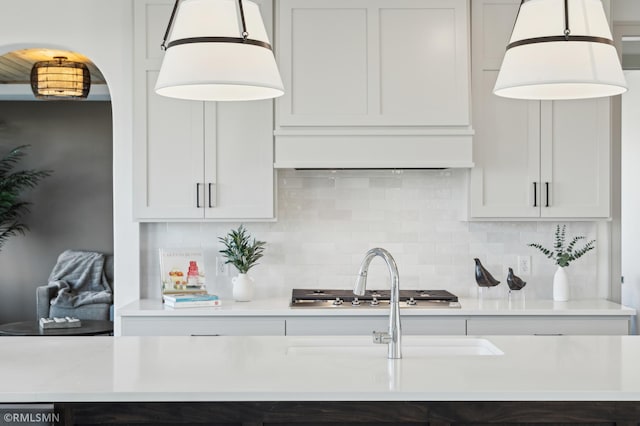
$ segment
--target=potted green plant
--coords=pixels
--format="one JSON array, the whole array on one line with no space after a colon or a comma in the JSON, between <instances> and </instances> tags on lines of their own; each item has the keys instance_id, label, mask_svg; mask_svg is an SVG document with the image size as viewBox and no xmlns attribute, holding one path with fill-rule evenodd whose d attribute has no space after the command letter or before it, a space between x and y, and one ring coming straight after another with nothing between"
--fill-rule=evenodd
<instances>
[{"instance_id":1,"label":"potted green plant","mask_svg":"<svg viewBox=\"0 0 640 426\"><path fill-rule=\"evenodd\" d=\"M553 249L548 249L537 243L531 243L527 245L533 247L539 250L548 258L553 260L558 267L554 275L553 286L553 297L554 301L567 301L569 298L569 282L566 270L570 263L576 260L594 248L595 240L588 241L580 248L576 248L576 244L581 240L587 239L583 236L575 236L568 245L565 245L566 237L566 225L561 226L557 225L555 233L555 241Z\"/></svg>"},{"instance_id":2,"label":"potted green plant","mask_svg":"<svg viewBox=\"0 0 640 426\"><path fill-rule=\"evenodd\" d=\"M0 250L8 239L19 234L23 236L29 227L21 221L22 217L29 212L29 207L32 203L25 201L20 198L25 190L33 188L44 178L50 175L51 171L41 170L22 170L14 171L14 168L26 154L25 151L29 145L23 145L12 149L0 159Z\"/></svg>"},{"instance_id":3,"label":"potted green plant","mask_svg":"<svg viewBox=\"0 0 640 426\"><path fill-rule=\"evenodd\" d=\"M235 301L250 301L253 296L253 291L254 283L252 278L248 275L248 271L252 268L263 255L266 242L262 241L252 240L245 227L242 225L236 230L232 230L224 237L218 237L219 241L224 245L224 249L219 251L226 259L225 264L233 264L239 272L238 276L232 279L233 287L233 296Z\"/></svg>"}]
</instances>

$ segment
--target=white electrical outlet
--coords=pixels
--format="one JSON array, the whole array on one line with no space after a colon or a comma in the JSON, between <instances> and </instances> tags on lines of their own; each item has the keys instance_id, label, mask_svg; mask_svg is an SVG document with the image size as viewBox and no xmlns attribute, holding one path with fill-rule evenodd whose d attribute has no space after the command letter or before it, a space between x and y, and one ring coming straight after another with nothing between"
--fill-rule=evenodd
<instances>
[{"instance_id":1,"label":"white electrical outlet","mask_svg":"<svg viewBox=\"0 0 640 426\"><path fill-rule=\"evenodd\" d=\"M224 276L228 275L228 264L226 264L224 258L220 257L216 257L216 276Z\"/></svg>"},{"instance_id":2,"label":"white electrical outlet","mask_svg":"<svg viewBox=\"0 0 640 426\"><path fill-rule=\"evenodd\" d=\"M518 260L517 271L518 275L530 275L531 273L531 256L518 256Z\"/></svg>"}]
</instances>

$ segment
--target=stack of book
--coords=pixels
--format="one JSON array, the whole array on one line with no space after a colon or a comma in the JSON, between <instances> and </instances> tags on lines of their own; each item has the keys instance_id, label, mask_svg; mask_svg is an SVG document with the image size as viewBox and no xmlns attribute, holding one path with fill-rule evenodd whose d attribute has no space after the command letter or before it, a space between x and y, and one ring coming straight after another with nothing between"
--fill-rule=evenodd
<instances>
[{"instance_id":1,"label":"stack of book","mask_svg":"<svg viewBox=\"0 0 640 426\"><path fill-rule=\"evenodd\" d=\"M204 307L211 307L220 306L220 301L218 296L210 294L165 294L163 298L165 306L172 308L181 308Z\"/></svg>"}]
</instances>

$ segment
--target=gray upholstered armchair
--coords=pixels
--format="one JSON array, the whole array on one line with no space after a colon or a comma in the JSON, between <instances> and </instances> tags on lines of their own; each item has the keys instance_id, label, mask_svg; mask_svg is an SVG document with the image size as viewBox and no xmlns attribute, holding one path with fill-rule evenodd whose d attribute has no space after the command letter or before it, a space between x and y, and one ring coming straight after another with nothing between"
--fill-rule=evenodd
<instances>
[{"instance_id":1,"label":"gray upholstered armchair","mask_svg":"<svg viewBox=\"0 0 640 426\"><path fill-rule=\"evenodd\" d=\"M37 287L36 291L37 307L37 318L50 317L64 317L68 316L88 320L113 320L113 303L95 303L83 304L80 306L60 306L52 303L52 300L57 297L61 286L51 281L48 285ZM112 293L113 290L114 274L114 262L113 255L104 255L104 274ZM59 257L58 262L65 254L66 252Z\"/></svg>"}]
</instances>

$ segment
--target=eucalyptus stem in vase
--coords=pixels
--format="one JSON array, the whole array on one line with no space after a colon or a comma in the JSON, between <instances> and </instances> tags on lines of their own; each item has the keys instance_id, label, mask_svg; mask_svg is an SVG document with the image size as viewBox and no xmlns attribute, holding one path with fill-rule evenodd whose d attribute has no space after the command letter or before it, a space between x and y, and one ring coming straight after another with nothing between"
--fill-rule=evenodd
<instances>
[{"instance_id":1,"label":"eucalyptus stem in vase","mask_svg":"<svg viewBox=\"0 0 640 426\"><path fill-rule=\"evenodd\" d=\"M527 246L535 248L542 252L546 257L553 260L558 267L554 275L553 288L553 297L554 301L567 301L569 298L569 285L566 270L570 263L578 259L595 248L595 240L591 240L587 242L580 248L576 248L576 244L582 240L586 240L586 236L575 236L566 246L566 225L561 226L557 225L555 233L555 241L553 249L549 249L537 243L531 243Z\"/></svg>"},{"instance_id":2,"label":"eucalyptus stem in vase","mask_svg":"<svg viewBox=\"0 0 640 426\"><path fill-rule=\"evenodd\" d=\"M249 270L256 265L258 260L263 257L266 242L257 240L251 237L244 226L242 225L236 230L232 230L224 237L218 237L219 241L224 245L224 249L219 251L226 259L225 264L233 264L239 272L238 276L232 279L233 285L233 296L236 301L249 301L253 296L253 279L247 275Z\"/></svg>"}]
</instances>

